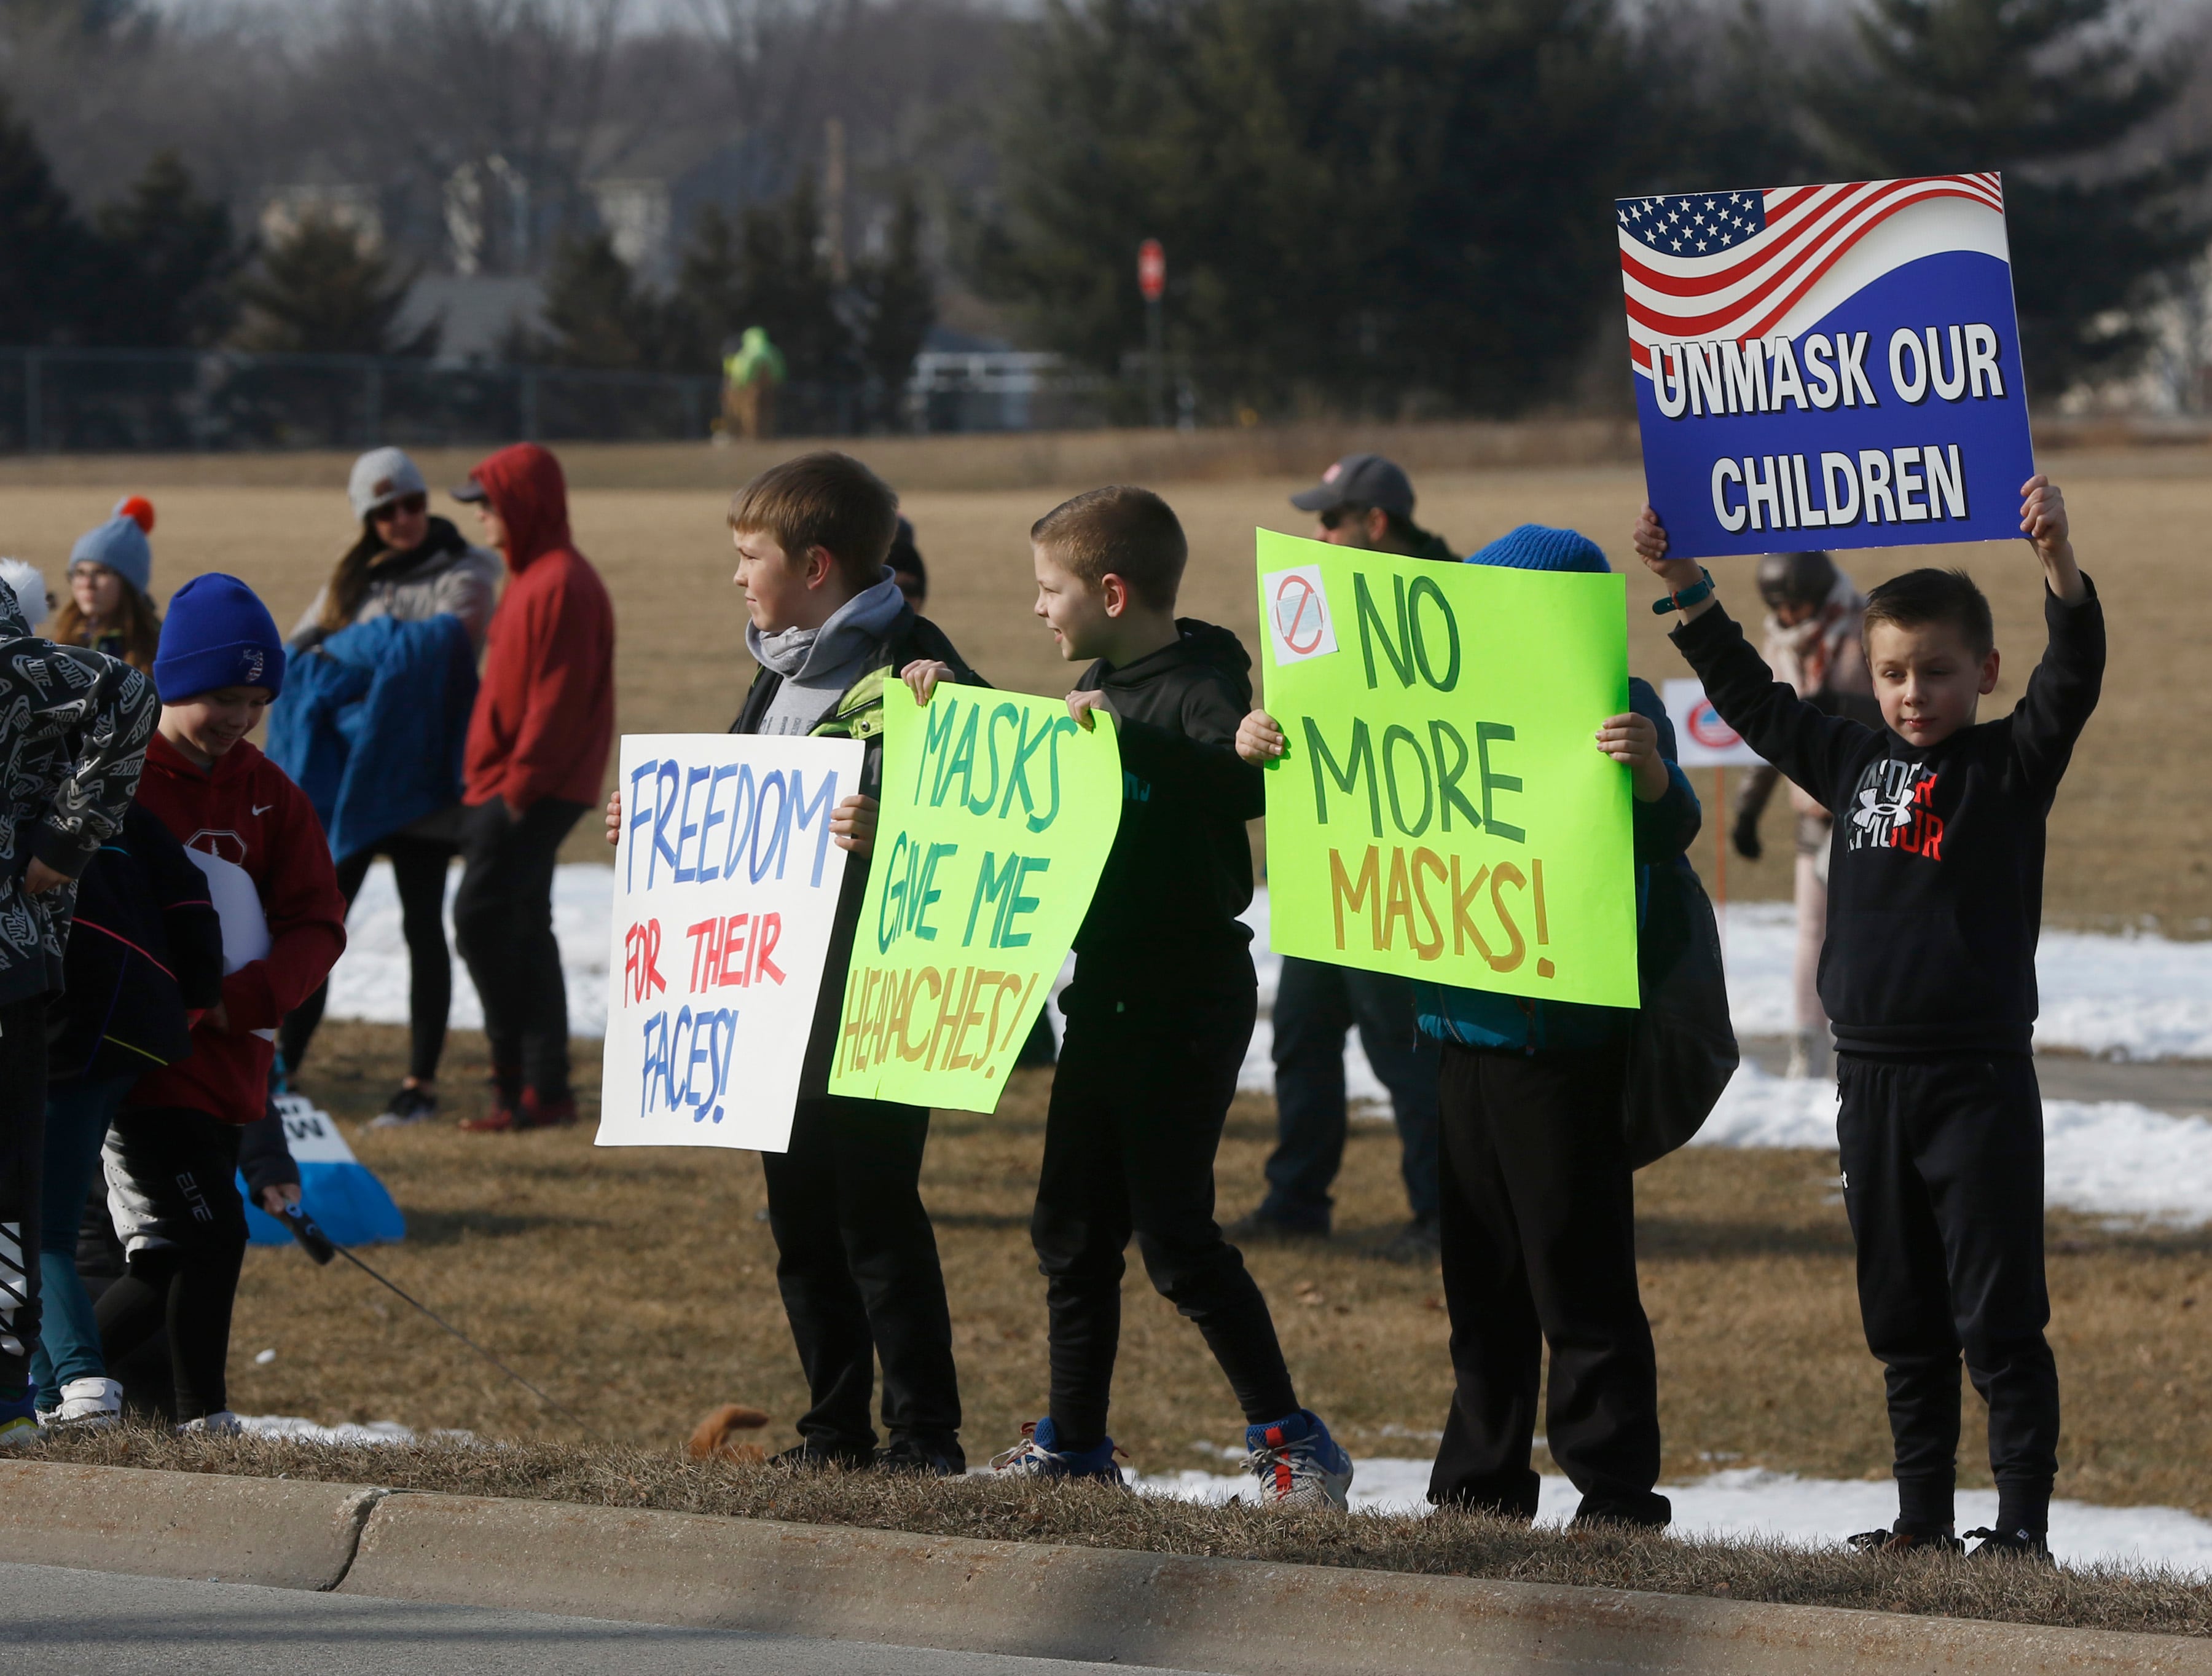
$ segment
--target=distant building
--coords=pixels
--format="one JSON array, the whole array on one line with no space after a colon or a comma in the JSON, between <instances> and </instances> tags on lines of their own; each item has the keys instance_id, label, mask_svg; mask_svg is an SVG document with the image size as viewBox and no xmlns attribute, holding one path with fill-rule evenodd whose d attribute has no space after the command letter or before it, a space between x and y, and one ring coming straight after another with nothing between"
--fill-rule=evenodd
<instances>
[{"instance_id":1,"label":"distant building","mask_svg":"<svg viewBox=\"0 0 2212 1676\"><path fill-rule=\"evenodd\" d=\"M364 247L372 252L382 250L386 234L376 188L367 185L300 183L274 188L265 198L258 219L258 231L264 243L279 244L290 241L304 221L320 219L354 231Z\"/></svg>"},{"instance_id":2,"label":"distant building","mask_svg":"<svg viewBox=\"0 0 2212 1676\"><path fill-rule=\"evenodd\" d=\"M672 264L672 205L671 186L665 179L635 178L593 181L588 186L600 223L611 237L615 252L641 280L655 286L670 277Z\"/></svg>"}]
</instances>

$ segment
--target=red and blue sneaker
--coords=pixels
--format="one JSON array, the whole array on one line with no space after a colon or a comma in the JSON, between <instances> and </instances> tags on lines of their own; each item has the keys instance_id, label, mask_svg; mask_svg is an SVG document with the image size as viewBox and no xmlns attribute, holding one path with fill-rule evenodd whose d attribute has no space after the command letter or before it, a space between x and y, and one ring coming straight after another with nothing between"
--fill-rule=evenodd
<instances>
[{"instance_id":1,"label":"red and blue sneaker","mask_svg":"<svg viewBox=\"0 0 2212 1676\"><path fill-rule=\"evenodd\" d=\"M993 1457L991 1464L995 1473L1042 1478L1089 1478L1121 1485L1125 1483L1121 1468L1115 1463L1116 1447L1109 1437L1086 1451L1060 1450L1053 1421L1048 1416L1023 1426L1023 1442Z\"/></svg>"},{"instance_id":2,"label":"red and blue sneaker","mask_svg":"<svg viewBox=\"0 0 2212 1676\"><path fill-rule=\"evenodd\" d=\"M1246 1467L1261 1484L1261 1502L1283 1507L1345 1509L1355 1468L1347 1454L1334 1441L1323 1422L1309 1411L1303 1410L1280 1421L1248 1426Z\"/></svg>"}]
</instances>

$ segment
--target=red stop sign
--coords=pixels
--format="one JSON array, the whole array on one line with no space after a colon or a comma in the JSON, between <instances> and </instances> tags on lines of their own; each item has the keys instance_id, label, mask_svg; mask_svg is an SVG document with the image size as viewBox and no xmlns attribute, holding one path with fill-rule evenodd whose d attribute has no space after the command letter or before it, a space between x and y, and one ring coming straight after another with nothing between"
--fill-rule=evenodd
<instances>
[{"instance_id":1,"label":"red stop sign","mask_svg":"<svg viewBox=\"0 0 2212 1676\"><path fill-rule=\"evenodd\" d=\"M1141 295L1146 302L1158 302L1164 294L1165 283L1165 260L1164 248L1157 239L1146 239L1140 244L1138 254L1138 279Z\"/></svg>"}]
</instances>

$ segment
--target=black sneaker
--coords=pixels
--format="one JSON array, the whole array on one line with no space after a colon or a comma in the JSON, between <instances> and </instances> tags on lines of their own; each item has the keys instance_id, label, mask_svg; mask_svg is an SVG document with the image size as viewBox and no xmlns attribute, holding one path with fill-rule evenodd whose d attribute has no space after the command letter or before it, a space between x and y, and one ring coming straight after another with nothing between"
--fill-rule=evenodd
<instances>
[{"instance_id":1,"label":"black sneaker","mask_svg":"<svg viewBox=\"0 0 2212 1676\"><path fill-rule=\"evenodd\" d=\"M370 1120L370 1129L386 1129L418 1124L433 1119L437 1113L438 1103L434 1092L425 1088L402 1086L390 1098L384 1111Z\"/></svg>"},{"instance_id":2,"label":"black sneaker","mask_svg":"<svg viewBox=\"0 0 2212 1676\"><path fill-rule=\"evenodd\" d=\"M823 1470L860 1471L872 1469L877 1462L873 1449L823 1444L810 1440L769 1457L769 1465L792 1470L820 1471Z\"/></svg>"},{"instance_id":3,"label":"black sneaker","mask_svg":"<svg viewBox=\"0 0 2212 1676\"><path fill-rule=\"evenodd\" d=\"M1964 1543L1948 1528L1939 1532L1908 1529L1901 1526L1893 1528L1858 1533L1847 1539L1847 1547L1865 1553L1899 1555L1912 1552L1926 1552L1957 1554L1964 1551Z\"/></svg>"},{"instance_id":4,"label":"black sneaker","mask_svg":"<svg viewBox=\"0 0 2212 1676\"><path fill-rule=\"evenodd\" d=\"M873 1462L877 1469L886 1472L947 1478L963 1477L967 1469L963 1453L956 1442L948 1447L935 1446L914 1437L894 1438L887 1447L877 1452Z\"/></svg>"},{"instance_id":5,"label":"black sneaker","mask_svg":"<svg viewBox=\"0 0 2212 1676\"><path fill-rule=\"evenodd\" d=\"M1260 1210L1256 1210L1223 1228L1224 1236L1231 1243L1237 1245L1277 1242L1327 1242L1331 1232L1328 1222L1297 1222Z\"/></svg>"},{"instance_id":6,"label":"black sneaker","mask_svg":"<svg viewBox=\"0 0 2212 1676\"><path fill-rule=\"evenodd\" d=\"M1412 1220L1399 1234L1373 1249L1370 1254L1381 1260L1410 1266L1437 1263L1440 1255L1440 1238L1437 1217L1432 1216Z\"/></svg>"},{"instance_id":7,"label":"black sneaker","mask_svg":"<svg viewBox=\"0 0 2212 1676\"><path fill-rule=\"evenodd\" d=\"M2002 1533L1984 1527L1966 1533L1967 1539L1979 1539L1969 1556L1972 1560L2023 1561L2048 1567L2056 1566L2044 1534L2022 1528Z\"/></svg>"}]
</instances>

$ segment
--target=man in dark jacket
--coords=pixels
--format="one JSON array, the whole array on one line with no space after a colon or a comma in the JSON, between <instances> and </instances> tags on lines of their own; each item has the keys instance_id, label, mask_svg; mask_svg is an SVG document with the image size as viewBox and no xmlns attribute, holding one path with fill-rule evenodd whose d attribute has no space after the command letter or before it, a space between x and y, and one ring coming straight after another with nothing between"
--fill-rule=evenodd
<instances>
[{"instance_id":1,"label":"man in dark jacket","mask_svg":"<svg viewBox=\"0 0 2212 1676\"><path fill-rule=\"evenodd\" d=\"M467 866L453 905L456 937L480 996L494 1063L494 1103L486 1116L463 1121L462 1129L494 1132L574 1123L577 1112L570 1089L567 997L550 911L557 849L579 817L599 798L614 732L614 612L598 572L571 545L563 474L553 454L532 443L503 448L478 465L454 497L477 506L489 541L503 553L511 577L492 622L465 747L462 848Z\"/></svg>"},{"instance_id":2,"label":"man in dark jacket","mask_svg":"<svg viewBox=\"0 0 2212 1676\"><path fill-rule=\"evenodd\" d=\"M1272 1012L1279 1140L1265 1167L1269 1191L1259 1207L1229 1230L1236 1239L1328 1235L1334 1208L1329 1191L1340 1167L1348 1118L1344 1057L1346 1032L1356 1025L1368 1061L1388 1091L1401 1145L1401 1171L1412 1217L1407 1228L1379 1252L1396 1261L1432 1260L1437 1239L1437 1049L1415 1027L1411 979L1287 956L1283 959ZM1453 564L1460 562L1443 539L1413 523L1414 491L1403 469L1377 454L1348 454L1329 467L1319 485L1291 498L1292 506L1316 515L1315 539L1335 545Z\"/></svg>"}]
</instances>

